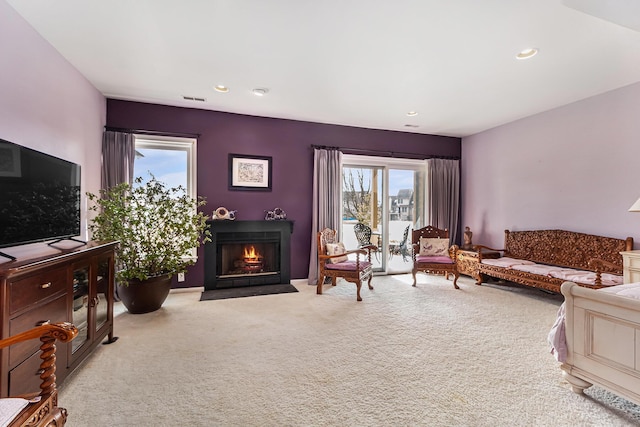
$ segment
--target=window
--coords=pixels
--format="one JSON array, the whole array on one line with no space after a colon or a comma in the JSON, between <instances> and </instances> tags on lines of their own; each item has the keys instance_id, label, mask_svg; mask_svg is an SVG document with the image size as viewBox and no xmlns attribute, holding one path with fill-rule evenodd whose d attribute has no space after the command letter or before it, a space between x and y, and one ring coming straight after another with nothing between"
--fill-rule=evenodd
<instances>
[{"instance_id":1,"label":"window","mask_svg":"<svg viewBox=\"0 0 640 427\"><path fill-rule=\"evenodd\" d=\"M134 177L143 177L142 186L150 179L149 172L159 181L164 183L168 187L172 188L180 185L186 189L188 195L193 198L197 198L196 181L196 139L190 138L164 137L159 136L135 135L135 144ZM185 254L185 257L197 259L197 251L194 247L189 254Z\"/></svg>"},{"instance_id":2,"label":"window","mask_svg":"<svg viewBox=\"0 0 640 427\"><path fill-rule=\"evenodd\" d=\"M142 177L144 184L150 177L149 173L169 187L183 186L191 197L195 198L197 194L196 189L195 152L196 139L189 138L163 137L158 136L136 135L135 139L136 157L134 163L134 177Z\"/></svg>"}]
</instances>

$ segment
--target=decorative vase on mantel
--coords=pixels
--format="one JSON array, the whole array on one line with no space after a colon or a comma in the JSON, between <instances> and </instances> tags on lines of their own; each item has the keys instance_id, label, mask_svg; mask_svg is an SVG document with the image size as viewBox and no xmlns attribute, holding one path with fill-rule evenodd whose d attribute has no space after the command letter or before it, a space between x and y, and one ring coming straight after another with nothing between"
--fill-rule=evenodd
<instances>
[{"instance_id":1,"label":"decorative vase on mantel","mask_svg":"<svg viewBox=\"0 0 640 427\"><path fill-rule=\"evenodd\" d=\"M172 277L171 273L161 276L153 277L146 280L130 279L127 284L117 284L117 293L123 304L131 314L140 314L149 313L160 309L167 297L171 289Z\"/></svg>"}]
</instances>

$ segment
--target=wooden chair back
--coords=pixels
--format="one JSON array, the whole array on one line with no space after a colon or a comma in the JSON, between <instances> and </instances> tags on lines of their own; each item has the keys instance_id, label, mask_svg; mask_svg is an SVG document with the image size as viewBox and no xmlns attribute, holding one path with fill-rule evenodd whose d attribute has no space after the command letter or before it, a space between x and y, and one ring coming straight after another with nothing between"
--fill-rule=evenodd
<instances>
[{"instance_id":1,"label":"wooden chair back","mask_svg":"<svg viewBox=\"0 0 640 427\"><path fill-rule=\"evenodd\" d=\"M371 241L372 229L367 225L362 223L358 223L354 225L354 232L356 236L359 246L366 246L372 244Z\"/></svg>"},{"instance_id":2,"label":"wooden chair back","mask_svg":"<svg viewBox=\"0 0 640 427\"><path fill-rule=\"evenodd\" d=\"M415 252L417 248L419 252L419 241L421 237L428 238L444 238L449 239L449 230L445 228L446 229L440 229L429 225L421 229L413 230L412 235L412 243L414 246L414 252ZM414 245L418 245L417 247Z\"/></svg>"},{"instance_id":3,"label":"wooden chair back","mask_svg":"<svg viewBox=\"0 0 640 427\"><path fill-rule=\"evenodd\" d=\"M319 255L327 255L326 246L329 243L333 244L338 242L337 231L329 228L325 228L317 234L317 238L318 252Z\"/></svg>"},{"instance_id":4,"label":"wooden chair back","mask_svg":"<svg viewBox=\"0 0 640 427\"><path fill-rule=\"evenodd\" d=\"M458 289L457 281L459 274L457 267L457 245L450 246L449 229L440 229L433 226L429 225L420 229L413 230L412 235L413 259L413 267L412 271L413 279L413 287L417 284L416 275L417 272L422 272L430 274L443 274L448 278L450 274L454 274L454 279L453 283L455 288ZM420 250L420 238L431 238L446 239L449 247L449 257L446 261L426 260L419 256Z\"/></svg>"}]
</instances>

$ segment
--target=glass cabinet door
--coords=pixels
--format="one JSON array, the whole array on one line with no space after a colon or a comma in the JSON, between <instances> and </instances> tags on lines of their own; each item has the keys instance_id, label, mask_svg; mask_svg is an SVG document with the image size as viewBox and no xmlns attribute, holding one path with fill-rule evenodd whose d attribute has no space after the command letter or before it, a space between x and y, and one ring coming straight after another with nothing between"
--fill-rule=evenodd
<instances>
[{"instance_id":1,"label":"glass cabinet door","mask_svg":"<svg viewBox=\"0 0 640 427\"><path fill-rule=\"evenodd\" d=\"M72 315L73 323L78 329L78 334L72 342L72 353L74 353L89 340L89 329L88 324L89 320L90 298L89 288L90 278L90 267L86 265L74 269L73 274L73 300Z\"/></svg>"},{"instance_id":2,"label":"glass cabinet door","mask_svg":"<svg viewBox=\"0 0 640 427\"><path fill-rule=\"evenodd\" d=\"M109 285L111 282L110 257L106 256L99 259L97 266L96 286L95 287L96 291L95 306L95 332L99 331L108 321L108 293L111 292Z\"/></svg>"}]
</instances>

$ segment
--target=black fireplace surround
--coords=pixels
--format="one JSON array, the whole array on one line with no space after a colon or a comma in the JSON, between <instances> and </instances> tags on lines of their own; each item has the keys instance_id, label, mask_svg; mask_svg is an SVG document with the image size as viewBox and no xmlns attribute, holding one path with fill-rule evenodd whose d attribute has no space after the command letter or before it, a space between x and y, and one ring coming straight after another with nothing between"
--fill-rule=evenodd
<instances>
[{"instance_id":1,"label":"black fireplace surround","mask_svg":"<svg viewBox=\"0 0 640 427\"><path fill-rule=\"evenodd\" d=\"M290 237L293 230L293 222L288 220L267 221L209 220L212 242L207 242L204 246L205 267L204 272L204 284L205 290L247 286L286 284L290 284Z\"/></svg>"}]
</instances>

